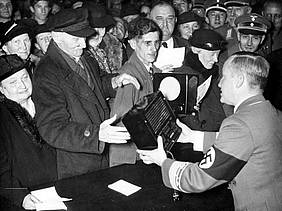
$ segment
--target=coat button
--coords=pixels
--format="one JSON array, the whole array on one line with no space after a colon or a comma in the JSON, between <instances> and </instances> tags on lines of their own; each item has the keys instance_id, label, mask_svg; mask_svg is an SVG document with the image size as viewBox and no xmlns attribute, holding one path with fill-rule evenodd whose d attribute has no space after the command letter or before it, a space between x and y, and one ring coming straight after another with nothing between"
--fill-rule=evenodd
<instances>
[{"instance_id":1,"label":"coat button","mask_svg":"<svg viewBox=\"0 0 282 211\"><path fill-rule=\"evenodd\" d=\"M90 132L87 128L84 132L84 136L87 137L91 136L90 135Z\"/></svg>"}]
</instances>

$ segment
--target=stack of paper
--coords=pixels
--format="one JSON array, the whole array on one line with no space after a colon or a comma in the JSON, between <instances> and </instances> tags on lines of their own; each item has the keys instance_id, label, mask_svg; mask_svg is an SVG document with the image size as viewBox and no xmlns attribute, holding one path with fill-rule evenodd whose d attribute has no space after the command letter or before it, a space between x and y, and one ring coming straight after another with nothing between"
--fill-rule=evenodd
<instances>
[{"instance_id":1,"label":"stack of paper","mask_svg":"<svg viewBox=\"0 0 282 211\"><path fill-rule=\"evenodd\" d=\"M57 193L54 186L52 187L46 188L33 191L30 193L33 195L41 201L41 202L36 204L36 210L67 210L67 208L63 202L71 200L72 199L64 198L60 197Z\"/></svg>"}]
</instances>

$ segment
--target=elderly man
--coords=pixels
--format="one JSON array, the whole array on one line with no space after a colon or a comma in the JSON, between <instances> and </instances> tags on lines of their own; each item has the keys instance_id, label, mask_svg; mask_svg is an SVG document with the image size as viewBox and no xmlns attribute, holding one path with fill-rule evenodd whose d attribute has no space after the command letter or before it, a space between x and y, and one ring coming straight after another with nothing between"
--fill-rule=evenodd
<instances>
[{"instance_id":1,"label":"elderly man","mask_svg":"<svg viewBox=\"0 0 282 211\"><path fill-rule=\"evenodd\" d=\"M38 65L34 77L34 99L37 112L37 123L40 132L44 139L51 145L56 148L57 154L58 177L63 178L81 174L103 168L108 167L108 153L106 143L124 143L126 139L130 139L130 136L124 127L115 127L110 125L116 118L106 120L109 116L109 109L105 99L115 94L113 88L132 82L138 87L137 79L125 74L116 77L100 71L97 61L86 52L82 51L86 47L85 38L91 35L95 32L89 25L87 18L87 10L82 8L62 10L50 18L49 23L52 30L52 40L45 55Z\"/></svg>"},{"instance_id":2,"label":"elderly man","mask_svg":"<svg viewBox=\"0 0 282 211\"><path fill-rule=\"evenodd\" d=\"M263 57L250 53L245 52L233 55L225 63L223 69L223 76L219 84L221 91L221 101L235 106L235 113L223 121L218 135L213 145L208 144L199 140L193 140L202 144L206 153L202 161L194 164L187 162L181 162L172 160L167 158L163 148L161 137L158 140L158 149L152 151L138 150L138 152L145 163L155 163L161 166L163 181L166 186L185 192L202 192L219 185L228 182L234 198L235 210L281 210L282 204L282 171L281 167L282 163L281 155L282 151L282 130L281 126L282 122L282 113L274 108L262 95L263 89L266 83L269 69L269 65ZM178 123L182 128L182 133L179 139L181 141L186 141L191 140L193 132L182 124Z\"/></svg>"},{"instance_id":3,"label":"elderly man","mask_svg":"<svg viewBox=\"0 0 282 211\"><path fill-rule=\"evenodd\" d=\"M118 89L115 99L113 109L111 112L112 115L117 114L118 117L121 117L127 112L143 97L149 94L153 93L153 89L152 74L160 71L152 64L156 58L160 43L160 35L161 33L159 28L155 22L149 19L140 17L131 22L128 29L129 35L129 42L131 46L134 50L134 52L128 61L123 66L120 71L127 73L137 78L142 88L140 91L133 86L129 85ZM110 161L111 165L118 165L124 163L135 163L136 159L136 148L135 144L132 143L128 144L118 145L114 144L110 145Z\"/></svg>"}]
</instances>

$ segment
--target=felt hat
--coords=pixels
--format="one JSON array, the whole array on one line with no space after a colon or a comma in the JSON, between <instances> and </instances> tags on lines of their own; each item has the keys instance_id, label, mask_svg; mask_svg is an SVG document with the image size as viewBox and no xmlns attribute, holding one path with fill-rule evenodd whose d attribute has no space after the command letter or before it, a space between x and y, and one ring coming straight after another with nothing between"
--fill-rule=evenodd
<instances>
[{"instance_id":1,"label":"felt hat","mask_svg":"<svg viewBox=\"0 0 282 211\"><path fill-rule=\"evenodd\" d=\"M179 15L177 19L177 23L180 24L191 22L195 21L199 23L203 22L203 19L193 12L191 11L187 11L189 12L185 12Z\"/></svg>"},{"instance_id":2,"label":"felt hat","mask_svg":"<svg viewBox=\"0 0 282 211\"><path fill-rule=\"evenodd\" d=\"M50 31L61 32L65 32L71 35L79 37L87 37L95 33L95 30L90 27L88 20L88 13L87 9L83 8L71 9L70 7L69 9L65 9L61 10L57 13L49 18L47 22L47 26L52 30Z\"/></svg>"},{"instance_id":3,"label":"felt hat","mask_svg":"<svg viewBox=\"0 0 282 211\"><path fill-rule=\"evenodd\" d=\"M101 5L93 3L94 2L87 2L86 6L89 12L89 16L88 19L91 27L96 28L102 28L112 26L116 23L113 17L107 13L107 11L105 7Z\"/></svg>"},{"instance_id":4,"label":"felt hat","mask_svg":"<svg viewBox=\"0 0 282 211\"><path fill-rule=\"evenodd\" d=\"M1 34L1 47L6 43L14 38L23 34L28 34L31 40L34 34L34 28L37 24L34 20L28 19L24 19L16 22L14 21L10 21L3 24L1 28L2 33Z\"/></svg>"},{"instance_id":5,"label":"felt hat","mask_svg":"<svg viewBox=\"0 0 282 211\"><path fill-rule=\"evenodd\" d=\"M218 33L213 30L209 29L199 29L194 31L191 38L190 37L190 42L191 46L197 47L203 49L213 51L220 50L224 49L226 43L222 36Z\"/></svg>"},{"instance_id":6,"label":"felt hat","mask_svg":"<svg viewBox=\"0 0 282 211\"><path fill-rule=\"evenodd\" d=\"M4 55L0 56L0 82L5 79L17 72L25 68L25 64L23 60L18 56L16 54L12 54L10 55Z\"/></svg>"}]
</instances>

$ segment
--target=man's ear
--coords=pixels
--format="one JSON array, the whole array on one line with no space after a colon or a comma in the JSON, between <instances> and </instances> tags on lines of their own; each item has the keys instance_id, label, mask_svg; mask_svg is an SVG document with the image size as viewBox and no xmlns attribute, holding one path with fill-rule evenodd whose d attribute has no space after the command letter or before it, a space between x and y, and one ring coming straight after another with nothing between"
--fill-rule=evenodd
<instances>
[{"instance_id":1,"label":"man's ear","mask_svg":"<svg viewBox=\"0 0 282 211\"><path fill-rule=\"evenodd\" d=\"M4 89L2 85L0 83L0 91L4 96Z\"/></svg>"},{"instance_id":2,"label":"man's ear","mask_svg":"<svg viewBox=\"0 0 282 211\"><path fill-rule=\"evenodd\" d=\"M133 50L137 49L136 48L136 39L133 38L133 39L128 40L128 42Z\"/></svg>"},{"instance_id":3,"label":"man's ear","mask_svg":"<svg viewBox=\"0 0 282 211\"><path fill-rule=\"evenodd\" d=\"M266 36L264 34L261 39L260 44L262 44L265 39Z\"/></svg>"},{"instance_id":4,"label":"man's ear","mask_svg":"<svg viewBox=\"0 0 282 211\"><path fill-rule=\"evenodd\" d=\"M241 86L245 83L244 82L246 79L244 74L238 74L233 77L236 77L235 86L237 88L243 87Z\"/></svg>"},{"instance_id":5,"label":"man's ear","mask_svg":"<svg viewBox=\"0 0 282 211\"><path fill-rule=\"evenodd\" d=\"M39 50L41 50L41 49L38 43L34 43L35 47Z\"/></svg>"},{"instance_id":6,"label":"man's ear","mask_svg":"<svg viewBox=\"0 0 282 211\"><path fill-rule=\"evenodd\" d=\"M198 47L191 46L191 49L194 54L199 54L199 53L201 49L197 48Z\"/></svg>"},{"instance_id":7,"label":"man's ear","mask_svg":"<svg viewBox=\"0 0 282 211\"><path fill-rule=\"evenodd\" d=\"M34 13L34 9L31 5L29 8L32 13Z\"/></svg>"},{"instance_id":8,"label":"man's ear","mask_svg":"<svg viewBox=\"0 0 282 211\"><path fill-rule=\"evenodd\" d=\"M250 6L247 6L246 9L246 13L249 14L251 13L252 9Z\"/></svg>"},{"instance_id":9,"label":"man's ear","mask_svg":"<svg viewBox=\"0 0 282 211\"><path fill-rule=\"evenodd\" d=\"M6 44L5 43L2 47L2 50L7 54L9 54L9 52Z\"/></svg>"},{"instance_id":10,"label":"man's ear","mask_svg":"<svg viewBox=\"0 0 282 211\"><path fill-rule=\"evenodd\" d=\"M209 18L206 16L205 15L205 20L207 24L210 24Z\"/></svg>"}]
</instances>

